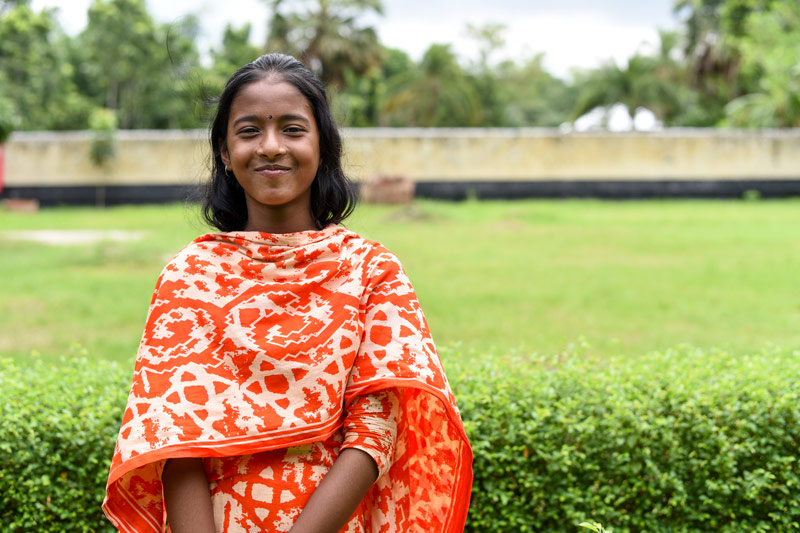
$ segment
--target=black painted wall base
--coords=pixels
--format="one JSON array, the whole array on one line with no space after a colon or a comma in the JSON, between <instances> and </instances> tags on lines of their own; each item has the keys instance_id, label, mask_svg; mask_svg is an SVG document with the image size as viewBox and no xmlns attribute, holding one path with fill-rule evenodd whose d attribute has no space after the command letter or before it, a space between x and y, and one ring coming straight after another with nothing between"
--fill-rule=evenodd
<instances>
[{"instance_id":1,"label":"black painted wall base","mask_svg":"<svg viewBox=\"0 0 800 533\"><path fill-rule=\"evenodd\" d=\"M649 180L645 181L617 180L553 180L549 181L473 181L467 182L429 181L416 183L415 193L417 197L461 200L472 197L482 199L559 198L637 199L658 198L706 198L710 199L741 198L750 191L756 191L762 198L778 198L800 196L800 180Z\"/></svg>"},{"instance_id":2,"label":"black painted wall base","mask_svg":"<svg viewBox=\"0 0 800 533\"><path fill-rule=\"evenodd\" d=\"M36 187L6 187L0 194L0 199L15 198L38 199L41 206L77 205L112 206L134 204L151 204L170 203L188 201L197 201L201 198L202 192L200 186L182 185L144 185L140 186L58 186Z\"/></svg>"},{"instance_id":3,"label":"black painted wall base","mask_svg":"<svg viewBox=\"0 0 800 533\"><path fill-rule=\"evenodd\" d=\"M800 196L800 179L794 180L653 180L641 181L619 180L490 181L425 181L416 183L415 196L424 198L462 200L469 198L488 199L561 198L634 199L661 198L705 198L712 199L741 198L756 191L761 198L780 198ZM142 185L138 186L80 186L6 187L0 194L0 199L13 198L37 199L42 206L68 205L85 205L108 206L131 204L149 204L198 201L202 198L202 187L187 185Z\"/></svg>"}]
</instances>

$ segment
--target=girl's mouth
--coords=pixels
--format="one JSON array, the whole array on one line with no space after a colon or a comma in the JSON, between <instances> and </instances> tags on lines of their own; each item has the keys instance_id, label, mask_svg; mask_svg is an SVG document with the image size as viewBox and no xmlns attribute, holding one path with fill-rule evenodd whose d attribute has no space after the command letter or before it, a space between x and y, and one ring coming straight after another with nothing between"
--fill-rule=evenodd
<instances>
[{"instance_id":1,"label":"girl's mouth","mask_svg":"<svg viewBox=\"0 0 800 533\"><path fill-rule=\"evenodd\" d=\"M258 173L269 178L276 178L282 176L290 170L288 167L280 165L271 164L267 165L264 165L255 169Z\"/></svg>"}]
</instances>

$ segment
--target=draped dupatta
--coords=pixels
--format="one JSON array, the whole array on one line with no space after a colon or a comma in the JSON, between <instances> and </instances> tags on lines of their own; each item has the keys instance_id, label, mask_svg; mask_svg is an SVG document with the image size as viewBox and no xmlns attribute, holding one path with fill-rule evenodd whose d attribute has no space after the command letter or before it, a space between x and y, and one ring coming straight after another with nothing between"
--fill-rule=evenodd
<instances>
[{"instance_id":1,"label":"draped dupatta","mask_svg":"<svg viewBox=\"0 0 800 533\"><path fill-rule=\"evenodd\" d=\"M165 267L157 282L138 354L131 388L109 474L103 510L118 529L128 532L163 531L165 516L160 475L167 458L245 455L325 439L342 425L347 406L356 396L394 387L402 403L393 465L367 493L367 531L457 532L463 530L472 482L472 451L414 290L395 256L379 245L336 225L319 231L279 234L250 232L205 234L192 242Z\"/></svg>"}]
</instances>

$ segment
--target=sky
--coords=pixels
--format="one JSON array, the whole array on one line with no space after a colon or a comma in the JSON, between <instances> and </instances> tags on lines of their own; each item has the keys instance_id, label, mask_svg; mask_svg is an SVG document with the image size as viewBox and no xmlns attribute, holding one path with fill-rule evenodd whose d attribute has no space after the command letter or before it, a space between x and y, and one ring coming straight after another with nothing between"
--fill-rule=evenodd
<instances>
[{"instance_id":1,"label":"sky","mask_svg":"<svg viewBox=\"0 0 800 533\"><path fill-rule=\"evenodd\" d=\"M646 42L652 47L658 43L658 29L675 29L679 24L672 12L673 0L383 0L384 16L374 19L382 44L404 50L417 61L431 43L451 43L455 52L466 62L477 58L477 46L466 34L466 24L480 25L491 23L505 24L506 45L495 58L522 60L544 52L544 65L553 74L566 79L571 68L593 68L611 59L621 64ZM267 1L258 0L146 0L150 11L159 22L172 22L189 12L196 12L200 18L202 33L200 43L201 51L206 51L220 41L226 22L238 26L251 21L253 42L264 42L268 17ZM34 8L59 7L59 21L67 32L74 35L86 25L86 12L91 0L33 0Z\"/></svg>"}]
</instances>

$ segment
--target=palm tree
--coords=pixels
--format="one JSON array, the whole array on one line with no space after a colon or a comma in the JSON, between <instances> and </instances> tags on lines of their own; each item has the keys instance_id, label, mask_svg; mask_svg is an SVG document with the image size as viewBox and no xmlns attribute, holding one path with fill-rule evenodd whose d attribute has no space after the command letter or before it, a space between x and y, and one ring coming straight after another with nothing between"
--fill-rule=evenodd
<instances>
[{"instance_id":1,"label":"palm tree","mask_svg":"<svg viewBox=\"0 0 800 533\"><path fill-rule=\"evenodd\" d=\"M690 84L707 96L705 104L723 106L730 100L751 90L759 81L745 78L740 75L741 63L740 39L746 33L746 21L750 13L769 10L773 5L781 3L781 0L675 0L674 7L675 13L683 17L686 28L685 52L688 60L691 74Z\"/></svg>"},{"instance_id":2,"label":"palm tree","mask_svg":"<svg viewBox=\"0 0 800 533\"><path fill-rule=\"evenodd\" d=\"M340 89L344 89L349 75L360 76L379 65L382 58L382 50L373 27L359 25L359 19L370 12L381 16L383 10L380 0L318 0L314 3L285 0L265 0L271 5L272 17L267 45L267 50L284 52L299 58L325 83ZM290 4L304 6L303 10L289 8Z\"/></svg>"},{"instance_id":3,"label":"palm tree","mask_svg":"<svg viewBox=\"0 0 800 533\"><path fill-rule=\"evenodd\" d=\"M649 109L663 122L668 124L676 120L683 109L683 99L680 90L682 83L683 71L681 65L673 56L673 51L677 43L677 34L661 31L658 54L650 55L638 53L631 57L623 69L613 62L609 62L597 69L590 71L577 80L576 84L579 88L577 102L572 112L571 121L598 107L609 107L618 103L625 104L632 120L637 109L641 107Z\"/></svg>"},{"instance_id":4,"label":"palm tree","mask_svg":"<svg viewBox=\"0 0 800 533\"><path fill-rule=\"evenodd\" d=\"M400 73L388 81L388 95L382 104L381 125L433 127L464 127L481 125L482 117L478 95L469 78L458 63L448 44L432 44L426 52L418 68Z\"/></svg>"}]
</instances>

